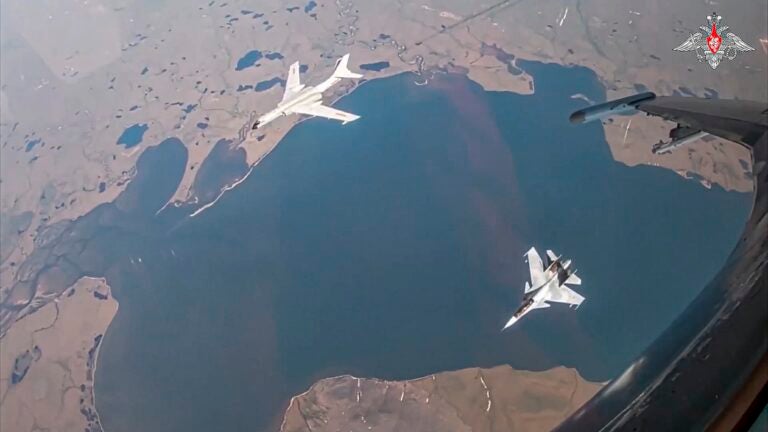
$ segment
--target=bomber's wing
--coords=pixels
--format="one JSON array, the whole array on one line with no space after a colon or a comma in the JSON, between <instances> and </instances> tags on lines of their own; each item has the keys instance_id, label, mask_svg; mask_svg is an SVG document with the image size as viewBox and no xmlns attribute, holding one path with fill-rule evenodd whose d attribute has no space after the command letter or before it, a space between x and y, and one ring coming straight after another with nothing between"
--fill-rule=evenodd
<instances>
[{"instance_id":1,"label":"bomber's wing","mask_svg":"<svg viewBox=\"0 0 768 432\"><path fill-rule=\"evenodd\" d=\"M544 273L544 268L542 260L535 248L531 247L526 253L527 262L528 262L531 280L531 289L540 288L546 281Z\"/></svg>"},{"instance_id":2,"label":"bomber's wing","mask_svg":"<svg viewBox=\"0 0 768 432\"><path fill-rule=\"evenodd\" d=\"M737 36L733 33L726 33L726 46L731 47L739 51L753 51L754 48L745 43L741 38Z\"/></svg>"},{"instance_id":3,"label":"bomber's wing","mask_svg":"<svg viewBox=\"0 0 768 432\"><path fill-rule=\"evenodd\" d=\"M318 104L299 106L291 108L291 111L298 114L303 114L313 116L317 116L341 121L345 124L357 120L360 116L332 108L318 103Z\"/></svg>"},{"instance_id":4,"label":"bomber's wing","mask_svg":"<svg viewBox=\"0 0 768 432\"><path fill-rule=\"evenodd\" d=\"M673 324L629 365L626 370L605 386L596 396L557 427L554 432L578 432L586 430L682 430L691 428L691 417L714 419L709 424L743 424L757 417L732 407L746 398L749 403L760 401L760 396L750 388L763 388L759 372L768 351L767 344L755 344L754 338L740 338L733 335L765 335L765 324L768 320L768 274L764 270L768 261L765 251L765 240L768 235L768 106L764 100L756 101L657 96L650 93L591 107L573 113L571 120L576 123L601 120L617 112L613 107L624 105L743 145L749 149L753 160L755 194L751 215L737 244L724 266L678 318L685 326ZM702 377L707 377L706 390L702 385ZM733 415L734 421L720 421Z\"/></svg>"},{"instance_id":5,"label":"bomber's wing","mask_svg":"<svg viewBox=\"0 0 768 432\"><path fill-rule=\"evenodd\" d=\"M289 99L290 97L294 95L304 87L300 82L300 64L298 61L291 64L286 82L285 89L282 101Z\"/></svg>"},{"instance_id":6,"label":"bomber's wing","mask_svg":"<svg viewBox=\"0 0 768 432\"><path fill-rule=\"evenodd\" d=\"M550 302L564 303L577 306L581 304L585 299L584 297L573 290L562 284L559 288L551 290L551 294L543 300Z\"/></svg>"},{"instance_id":7,"label":"bomber's wing","mask_svg":"<svg viewBox=\"0 0 768 432\"><path fill-rule=\"evenodd\" d=\"M657 96L653 93L647 92L592 106L574 112L570 117L571 123L582 123L600 120L615 114L625 114L636 110L671 121L695 131L702 131L752 148L768 130L768 110L765 102L674 96Z\"/></svg>"},{"instance_id":8,"label":"bomber's wing","mask_svg":"<svg viewBox=\"0 0 768 432\"><path fill-rule=\"evenodd\" d=\"M690 35L688 39L680 45L673 50L678 51L690 51L694 50L698 48L702 45L702 37L703 37L701 33L695 33Z\"/></svg>"}]
</instances>

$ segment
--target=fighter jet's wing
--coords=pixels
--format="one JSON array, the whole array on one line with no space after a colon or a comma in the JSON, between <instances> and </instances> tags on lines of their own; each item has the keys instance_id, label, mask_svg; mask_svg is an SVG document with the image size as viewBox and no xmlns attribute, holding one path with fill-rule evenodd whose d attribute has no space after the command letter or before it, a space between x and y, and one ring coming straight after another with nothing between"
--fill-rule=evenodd
<instances>
[{"instance_id":1,"label":"fighter jet's wing","mask_svg":"<svg viewBox=\"0 0 768 432\"><path fill-rule=\"evenodd\" d=\"M313 116L317 116L341 121L345 124L352 121L357 120L360 116L339 110L320 104L315 104L313 105L307 105L291 108L291 112L299 114L303 114Z\"/></svg>"},{"instance_id":2,"label":"fighter jet's wing","mask_svg":"<svg viewBox=\"0 0 768 432\"><path fill-rule=\"evenodd\" d=\"M565 303L573 305L579 305L583 302L585 298L571 289L564 285L561 285L560 287L551 291L551 295L543 300L548 301L561 303Z\"/></svg>"},{"instance_id":3,"label":"fighter jet's wing","mask_svg":"<svg viewBox=\"0 0 768 432\"><path fill-rule=\"evenodd\" d=\"M300 82L300 63L297 61L290 66L288 76L286 82L285 89L282 101L285 101L294 95L304 87Z\"/></svg>"},{"instance_id":4,"label":"fighter jet's wing","mask_svg":"<svg viewBox=\"0 0 768 432\"><path fill-rule=\"evenodd\" d=\"M541 258L538 253L534 247L533 247L526 252L527 262L528 262L531 280L531 285L532 289L541 287L546 281L546 279L543 271L544 269L543 263Z\"/></svg>"}]
</instances>

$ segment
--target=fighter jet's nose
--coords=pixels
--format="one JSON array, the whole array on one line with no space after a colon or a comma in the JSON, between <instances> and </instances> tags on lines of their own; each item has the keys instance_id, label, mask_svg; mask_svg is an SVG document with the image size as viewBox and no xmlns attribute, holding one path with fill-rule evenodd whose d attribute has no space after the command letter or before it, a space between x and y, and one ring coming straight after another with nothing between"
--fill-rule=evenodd
<instances>
[{"instance_id":1,"label":"fighter jet's nose","mask_svg":"<svg viewBox=\"0 0 768 432\"><path fill-rule=\"evenodd\" d=\"M518 320L516 317L512 317L506 324L503 328L502 331L503 331L510 327Z\"/></svg>"}]
</instances>

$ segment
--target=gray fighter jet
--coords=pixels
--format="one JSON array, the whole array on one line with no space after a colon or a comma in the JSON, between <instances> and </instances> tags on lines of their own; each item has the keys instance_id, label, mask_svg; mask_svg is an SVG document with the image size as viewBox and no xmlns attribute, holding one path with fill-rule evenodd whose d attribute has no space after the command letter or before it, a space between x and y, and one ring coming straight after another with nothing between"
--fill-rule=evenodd
<instances>
[{"instance_id":1,"label":"gray fighter jet","mask_svg":"<svg viewBox=\"0 0 768 432\"><path fill-rule=\"evenodd\" d=\"M545 265L535 248L531 247L525 254L529 267L531 283L526 282L524 294L523 303L505 325L502 331L510 327L531 310L550 307L550 302L564 303L578 307L583 302L585 298L571 289L566 284L581 285L581 279L577 276L571 266L571 260L562 261L553 251L547 249L547 264Z\"/></svg>"}]
</instances>

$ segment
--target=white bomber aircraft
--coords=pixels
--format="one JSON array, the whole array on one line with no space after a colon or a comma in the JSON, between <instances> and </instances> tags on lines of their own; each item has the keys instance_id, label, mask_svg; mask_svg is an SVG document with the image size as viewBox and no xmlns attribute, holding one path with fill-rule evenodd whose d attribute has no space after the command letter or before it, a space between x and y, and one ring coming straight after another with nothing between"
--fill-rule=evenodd
<instances>
[{"instance_id":1,"label":"white bomber aircraft","mask_svg":"<svg viewBox=\"0 0 768 432\"><path fill-rule=\"evenodd\" d=\"M360 117L322 104L322 93L340 81L344 78L363 78L361 74L351 72L348 68L349 53L344 56L337 60L335 70L330 77L316 86L306 86L300 83L300 63L297 61L290 66L283 97L277 107L258 118L251 129L259 128L279 117L291 114L300 114L323 117L343 121L342 125L355 120Z\"/></svg>"},{"instance_id":2,"label":"white bomber aircraft","mask_svg":"<svg viewBox=\"0 0 768 432\"><path fill-rule=\"evenodd\" d=\"M565 285L581 285L581 280L571 268L571 260L562 261L551 250L547 250L547 264L546 268L534 246L525 253L530 270L531 284L526 281L523 303L506 324L502 330L507 329L515 323L524 315L534 309L551 307L548 302L564 303L578 307L583 302L585 298Z\"/></svg>"}]
</instances>

